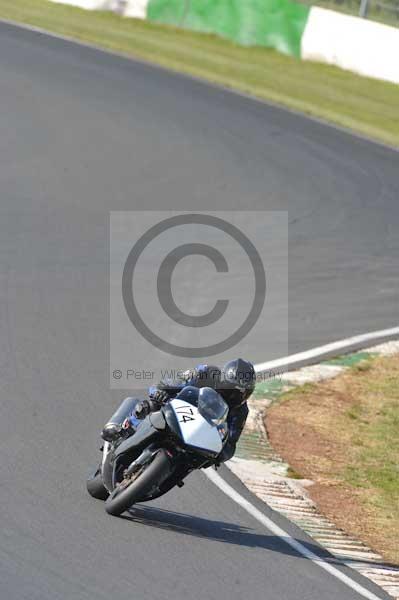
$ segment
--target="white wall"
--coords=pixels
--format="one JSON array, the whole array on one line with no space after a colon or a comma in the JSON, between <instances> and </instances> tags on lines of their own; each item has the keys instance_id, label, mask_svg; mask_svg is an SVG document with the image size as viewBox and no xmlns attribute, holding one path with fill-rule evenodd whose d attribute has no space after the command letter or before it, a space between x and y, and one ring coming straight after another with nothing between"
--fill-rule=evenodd
<instances>
[{"instance_id":1,"label":"white wall","mask_svg":"<svg viewBox=\"0 0 399 600\"><path fill-rule=\"evenodd\" d=\"M52 0L53 2L71 5L90 10L103 9L108 9L111 2L110 0Z\"/></svg>"},{"instance_id":2,"label":"white wall","mask_svg":"<svg viewBox=\"0 0 399 600\"><path fill-rule=\"evenodd\" d=\"M90 10L111 10L118 11L122 8L124 16L145 19L146 17L147 7L149 0L51 0L54 2L71 5Z\"/></svg>"},{"instance_id":3,"label":"white wall","mask_svg":"<svg viewBox=\"0 0 399 600\"><path fill-rule=\"evenodd\" d=\"M362 75L399 83L399 29L364 19L350 16L317 7L312 7L310 12L309 17L301 42L301 52L302 58L336 65L342 68L356 72Z\"/></svg>"},{"instance_id":4,"label":"white wall","mask_svg":"<svg viewBox=\"0 0 399 600\"><path fill-rule=\"evenodd\" d=\"M123 16L137 18L146 19L147 13L147 6L150 0L128 0L126 8Z\"/></svg>"}]
</instances>

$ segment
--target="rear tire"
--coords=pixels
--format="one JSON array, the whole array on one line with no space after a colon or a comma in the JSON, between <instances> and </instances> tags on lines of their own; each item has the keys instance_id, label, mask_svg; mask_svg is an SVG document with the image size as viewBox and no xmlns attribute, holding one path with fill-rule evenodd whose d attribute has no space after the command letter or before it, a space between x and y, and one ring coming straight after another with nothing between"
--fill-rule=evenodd
<instances>
[{"instance_id":1,"label":"rear tire","mask_svg":"<svg viewBox=\"0 0 399 600\"><path fill-rule=\"evenodd\" d=\"M157 453L155 457L148 467L127 487L119 492L117 487L107 499L105 505L105 509L108 514L115 516L119 516L128 509L135 503L145 498L157 482L170 468L170 461L165 452L162 450Z\"/></svg>"},{"instance_id":2,"label":"rear tire","mask_svg":"<svg viewBox=\"0 0 399 600\"><path fill-rule=\"evenodd\" d=\"M88 493L93 497L100 500L105 500L108 498L109 494L108 490L104 486L101 474L101 470L99 466L92 476L87 479L86 485Z\"/></svg>"}]
</instances>

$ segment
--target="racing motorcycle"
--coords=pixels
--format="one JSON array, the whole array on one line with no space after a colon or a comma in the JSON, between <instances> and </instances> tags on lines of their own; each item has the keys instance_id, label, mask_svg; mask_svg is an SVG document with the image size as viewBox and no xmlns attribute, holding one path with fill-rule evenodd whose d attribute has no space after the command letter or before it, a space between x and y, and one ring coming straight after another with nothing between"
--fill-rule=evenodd
<instances>
[{"instance_id":1,"label":"racing motorcycle","mask_svg":"<svg viewBox=\"0 0 399 600\"><path fill-rule=\"evenodd\" d=\"M104 442L102 461L94 473L87 481L88 492L94 497L105 501L105 511L117 517L136 503L150 501L163 495L176 486L181 487L188 474L195 470L211 466L217 462L217 458L227 441L228 435L227 419L228 413L228 406L221 396L211 387L198 388L191 386L186 386L170 401L138 423L134 433L125 439L120 438L113 442Z\"/></svg>"}]
</instances>

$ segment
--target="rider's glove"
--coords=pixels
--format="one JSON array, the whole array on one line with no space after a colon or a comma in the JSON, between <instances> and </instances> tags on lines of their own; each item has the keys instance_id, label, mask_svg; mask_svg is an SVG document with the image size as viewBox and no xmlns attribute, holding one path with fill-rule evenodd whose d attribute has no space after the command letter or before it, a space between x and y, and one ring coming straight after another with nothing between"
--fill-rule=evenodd
<instances>
[{"instance_id":1,"label":"rider's glove","mask_svg":"<svg viewBox=\"0 0 399 600\"><path fill-rule=\"evenodd\" d=\"M162 405L166 403L169 399L169 395L167 391L163 390L158 390L152 395L152 400L161 406Z\"/></svg>"},{"instance_id":2,"label":"rider's glove","mask_svg":"<svg viewBox=\"0 0 399 600\"><path fill-rule=\"evenodd\" d=\"M148 400L144 400L137 403L135 408L134 411L134 416L139 419L143 419L146 416L151 412L151 406Z\"/></svg>"}]
</instances>

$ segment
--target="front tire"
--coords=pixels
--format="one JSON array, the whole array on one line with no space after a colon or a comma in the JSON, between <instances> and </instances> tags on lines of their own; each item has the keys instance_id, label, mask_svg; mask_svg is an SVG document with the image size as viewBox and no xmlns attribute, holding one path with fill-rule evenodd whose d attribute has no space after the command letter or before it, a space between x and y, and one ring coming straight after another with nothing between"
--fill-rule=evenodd
<instances>
[{"instance_id":1,"label":"front tire","mask_svg":"<svg viewBox=\"0 0 399 600\"><path fill-rule=\"evenodd\" d=\"M87 479L86 485L88 493L93 497L100 500L105 500L108 498L109 494L108 490L104 486L101 474L101 470L99 466L95 471L92 476Z\"/></svg>"},{"instance_id":2,"label":"front tire","mask_svg":"<svg viewBox=\"0 0 399 600\"><path fill-rule=\"evenodd\" d=\"M164 478L164 473L170 470L170 461L165 452L161 450L157 453L155 457L148 467L128 486L121 490L117 486L105 502L105 509L108 514L115 516L119 516L135 503L145 498L145 497L159 480Z\"/></svg>"}]
</instances>

